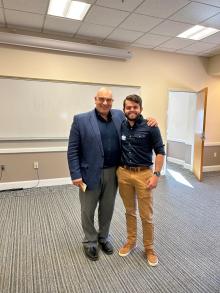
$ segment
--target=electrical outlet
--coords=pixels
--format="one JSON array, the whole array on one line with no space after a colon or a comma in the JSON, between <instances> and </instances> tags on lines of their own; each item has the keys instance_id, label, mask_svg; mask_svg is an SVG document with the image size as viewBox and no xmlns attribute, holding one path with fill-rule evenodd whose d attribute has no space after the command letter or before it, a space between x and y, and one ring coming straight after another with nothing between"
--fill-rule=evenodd
<instances>
[{"instance_id":1,"label":"electrical outlet","mask_svg":"<svg viewBox=\"0 0 220 293\"><path fill-rule=\"evenodd\" d=\"M39 167L38 161L34 161L34 169L38 169Z\"/></svg>"},{"instance_id":2,"label":"electrical outlet","mask_svg":"<svg viewBox=\"0 0 220 293\"><path fill-rule=\"evenodd\" d=\"M214 157L217 157L217 152L214 152Z\"/></svg>"}]
</instances>

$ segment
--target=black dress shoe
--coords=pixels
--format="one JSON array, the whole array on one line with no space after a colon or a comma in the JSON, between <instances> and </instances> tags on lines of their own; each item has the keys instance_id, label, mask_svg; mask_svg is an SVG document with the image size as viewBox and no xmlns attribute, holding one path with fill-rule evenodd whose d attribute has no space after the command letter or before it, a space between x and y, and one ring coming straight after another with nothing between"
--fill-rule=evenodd
<instances>
[{"instance_id":1,"label":"black dress shoe","mask_svg":"<svg viewBox=\"0 0 220 293\"><path fill-rule=\"evenodd\" d=\"M99 245L101 249L104 253L108 255L113 254L114 249L113 248L112 244L108 241L104 242L99 242Z\"/></svg>"},{"instance_id":2,"label":"black dress shoe","mask_svg":"<svg viewBox=\"0 0 220 293\"><path fill-rule=\"evenodd\" d=\"M86 255L86 257L93 261L99 260L98 259L98 251L97 247L91 246L92 247L83 246L85 255Z\"/></svg>"}]
</instances>

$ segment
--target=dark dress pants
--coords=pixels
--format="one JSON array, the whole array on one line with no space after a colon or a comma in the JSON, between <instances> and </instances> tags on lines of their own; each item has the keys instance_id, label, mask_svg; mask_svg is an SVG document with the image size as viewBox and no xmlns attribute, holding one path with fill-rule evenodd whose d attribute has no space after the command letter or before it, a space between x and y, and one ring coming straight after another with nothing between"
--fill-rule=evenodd
<instances>
[{"instance_id":1,"label":"dark dress pants","mask_svg":"<svg viewBox=\"0 0 220 293\"><path fill-rule=\"evenodd\" d=\"M102 170L100 183L95 190L87 190L84 192L80 191L79 195L81 206L81 218L82 226L85 236L83 241L84 245L92 246L97 244L97 241L102 241L104 242L108 240L109 230L114 208L116 194L117 190L117 186L116 167L108 168ZM94 225L94 218L95 210L98 205L98 219L99 231L97 231Z\"/></svg>"}]
</instances>

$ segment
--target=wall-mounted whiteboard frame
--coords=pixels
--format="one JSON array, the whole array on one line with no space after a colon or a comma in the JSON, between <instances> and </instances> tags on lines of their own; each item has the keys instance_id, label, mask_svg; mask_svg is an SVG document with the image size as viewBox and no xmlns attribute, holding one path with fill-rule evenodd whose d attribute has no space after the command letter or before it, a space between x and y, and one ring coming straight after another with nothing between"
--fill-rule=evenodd
<instances>
[{"instance_id":1,"label":"wall-mounted whiteboard frame","mask_svg":"<svg viewBox=\"0 0 220 293\"><path fill-rule=\"evenodd\" d=\"M122 109L122 104L125 97L130 94L140 94L140 86L120 85L96 83L89 83L70 81L39 79L0 76L0 140L42 140L67 139L69 135L69 131L72 123L73 116L76 114L89 111L94 108L94 96L99 88L105 86L112 90L114 99L113 108Z\"/></svg>"}]
</instances>

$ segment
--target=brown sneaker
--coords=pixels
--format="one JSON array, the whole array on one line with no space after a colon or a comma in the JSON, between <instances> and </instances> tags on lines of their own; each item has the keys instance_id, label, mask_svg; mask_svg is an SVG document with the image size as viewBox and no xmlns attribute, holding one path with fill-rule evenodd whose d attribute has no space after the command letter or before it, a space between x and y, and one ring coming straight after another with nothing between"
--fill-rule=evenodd
<instances>
[{"instance_id":1,"label":"brown sneaker","mask_svg":"<svg viewBox=\"0 0 220 293\"><path fill-rule=\"evenodd\" d=\"M124 246L119 249L119 255L123 257L124 257L130 254L130 252L136 248L137 247L136 244L132 244L126 243Z\"/></svg>"},{"instance_id":2,"label":"brown sneaker","mask_svg":"<svg viewBox=\"0 0 220 293\"><path fill-rule=\"evenodd\" d=\"M147 260L149 265L155 267L153 266L157 266L158 262L158 258L155 253L153 249L148 249L147 251L146 249L145 255L146 253Z\"/></svg>"}]
</instances>

